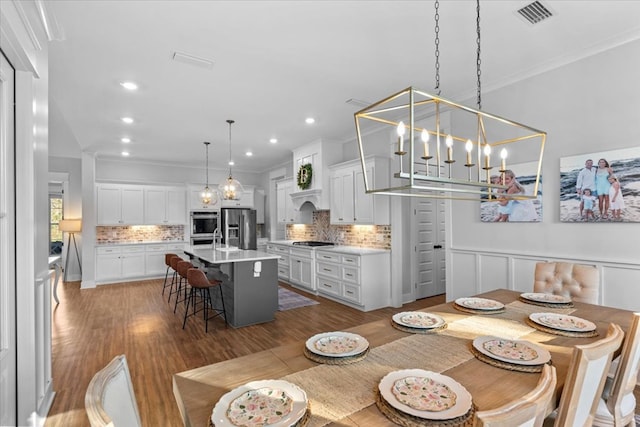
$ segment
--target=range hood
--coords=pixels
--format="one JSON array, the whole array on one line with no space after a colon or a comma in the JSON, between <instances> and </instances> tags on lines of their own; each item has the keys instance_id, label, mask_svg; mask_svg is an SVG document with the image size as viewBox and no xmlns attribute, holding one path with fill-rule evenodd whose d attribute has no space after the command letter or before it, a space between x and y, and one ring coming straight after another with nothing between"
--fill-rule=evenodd
<instances>
[{"instance_id":1,"label":"range hood","mask_svg":"<svg viewBox=\"0 0 640 427\"><path fill-rule=\"evenodd\" d=\"M326 210L330 209L330 202L329 195L330 181L329 166L342 161L342 144L323 140L317 140L293 151L293 176L296 178L301 165L312 164L312 178L310 187L302 191L297 185L297 181L294 177L294 190L290 195L295 209L302 212L311 208L309 204L313 205L313 210Z\"/></svg>"}]
</instances>

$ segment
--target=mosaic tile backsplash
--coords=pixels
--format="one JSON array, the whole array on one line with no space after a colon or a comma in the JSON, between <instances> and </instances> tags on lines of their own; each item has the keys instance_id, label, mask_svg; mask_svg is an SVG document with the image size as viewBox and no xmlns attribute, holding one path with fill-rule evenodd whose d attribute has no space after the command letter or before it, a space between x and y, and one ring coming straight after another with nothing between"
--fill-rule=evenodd
<instances>
[{"instance_id":1,"label":"mosaic tile backsplash","mask_svg":"<svg viewBox=\"0 0 640 427\"><path fill-rule=\"evenodd\" d=\"M331 242L337 245L354 246L370 248L391 249L391 225L334 225L330 224L330 210L320 210L313 212L313 224L288 224L286 227L286 240L314 240Z\"/></svg>"},{"instance_id":2,"label":"mosaic tile backsplash","mask_svg":"<svg viewBox=\"0 0 640 427\"><path fill-rule=\"evenodd\" d=\"M171 241L183 241L185 236L184 229L184 225L142 225L138 226L96 226L96 244L114 244L133 243Z\"/></svg>"}]
</instances>

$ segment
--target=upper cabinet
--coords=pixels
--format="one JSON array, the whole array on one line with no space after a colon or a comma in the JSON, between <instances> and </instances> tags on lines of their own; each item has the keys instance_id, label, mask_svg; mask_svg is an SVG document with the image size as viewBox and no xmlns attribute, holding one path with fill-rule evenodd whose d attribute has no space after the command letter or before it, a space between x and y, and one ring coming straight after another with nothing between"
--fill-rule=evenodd
<instances>
[{"instance_id":1,"label":"upper cabinet","mask_svg":"<svg viewBox=\"0 0 640 427\"><path fill-rule=\"evenodd\" d=\"M221 200L221 207L226 208L240 208L255 209L255 188L247 188L245 187L238 200Z\"/></svg>"},{"instance_id":2,"label":"upper cabinet","mask_svg":"<svg viewBox=\"0 0 640 427\"><path fill-rule=\"evenodd\" d=\"M317 140L317 141L307 144L293 151L293 168L294 178L292 183L293 187L290 196L293 200L295 210L299 209L304 202L312 202L316 209L330 209L329 195L330 179L328 165L338 162L342 160L342 144L323 140ZM310 182L306 188L301 188L298 184L298 176L301 166L311 164L311 178Z\"/></svg>"},{"instance_id":3,"label":"upper cabinet","mask_svg":"<svg viewBox=\"0 0 640 427\"><path fill-rule=\"evenodd\" d=\"M186 224L186 193L184 188L176 187L151 186L119 184L97 184L97 225L161 225Z\"/></svg>"},{"instance_id":4,"label":"upper cabinet","mask_svg":"<svg viewBox=\"0 0 640 427\"><path fill-rule=\"evenodd\" d=\"M297 213L293 206L292 200L290 196L294 183L291 179L276 182L276 195L277 221L280 223L296 223Z\"/></svg>"},{"instance_id":5,"label":"upper cabinet","mask_svg":"<svg viewBox=\"0 0 640 427\"><path fill-rule=\"evenodd\" d=\"M145 197L144 204L144 223L150 225L161 225L182 224L186 224L186 193L184 188L162 187L144 187L144 193Z\"/></svg>"},{"instance_id":6,"label":"upper cabinet","mask_svg":"<svg viewBox=\"0 0 640 427\"><path fill-rule=\"evenodd\" d=\"M389 196L368 194L365 190L363 170L360 159L337 164L330 167L331 197L330 222L334 224L388 225L390 221L389 204ZM389 183L389 160L381 157L370 157L365 159L365 170L371 188L387 187Z\"/></svg>"},{"instance_id":7,"label":"upper cabinet","mask_svg":"<svg viewBox=\"0 0 640 427\"><path fill-rule=\"evenodd\" d=\"M99 184L97 187L97 225L138 225L143 224L144 218L144 192L142 186L125 185L115 184Z\"/></svg>"}]
</instances>

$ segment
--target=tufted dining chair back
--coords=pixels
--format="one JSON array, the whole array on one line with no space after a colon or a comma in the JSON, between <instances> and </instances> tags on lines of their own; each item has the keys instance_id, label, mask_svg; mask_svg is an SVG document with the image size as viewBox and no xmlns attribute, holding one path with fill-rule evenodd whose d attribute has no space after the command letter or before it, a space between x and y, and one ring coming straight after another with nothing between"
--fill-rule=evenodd
<instances>
[{"instance_id":1,"label":"tufted dining chair back","mask_svg":"<svg viewBox=\"0 0 640 427\"><path fill-rule=\"evenodd\" d=\"M569 297L574 301L589 303L594 304L598 304L599 294L599 272L597 268L593 266L563 262L540 262L536 264L534 283L534 292L558 295Z\"/></svg>"}]
</instances>

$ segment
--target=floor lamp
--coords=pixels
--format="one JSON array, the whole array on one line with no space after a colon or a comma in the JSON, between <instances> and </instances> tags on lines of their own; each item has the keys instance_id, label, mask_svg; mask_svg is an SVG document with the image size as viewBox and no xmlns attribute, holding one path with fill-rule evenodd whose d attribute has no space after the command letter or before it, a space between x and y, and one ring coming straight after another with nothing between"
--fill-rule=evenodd
<instances>
[{"instance_id":1,"label":"floor lamp","mask_svg":"<svg viewBox=\"0 0 640 427\"><path fill-rule=\"evenodd\" d=\"M79 256L79 254L75 237L75 234L80 232L82 227L81 219L63 219L59 221L59 229L64 232L68 233L67 254L65 264L63 282L67 282L67 275L69 260L69 253L71 249L71 240L72 238L80 271L82 275L82 268Z\"/></svg>"}]
</instances>

